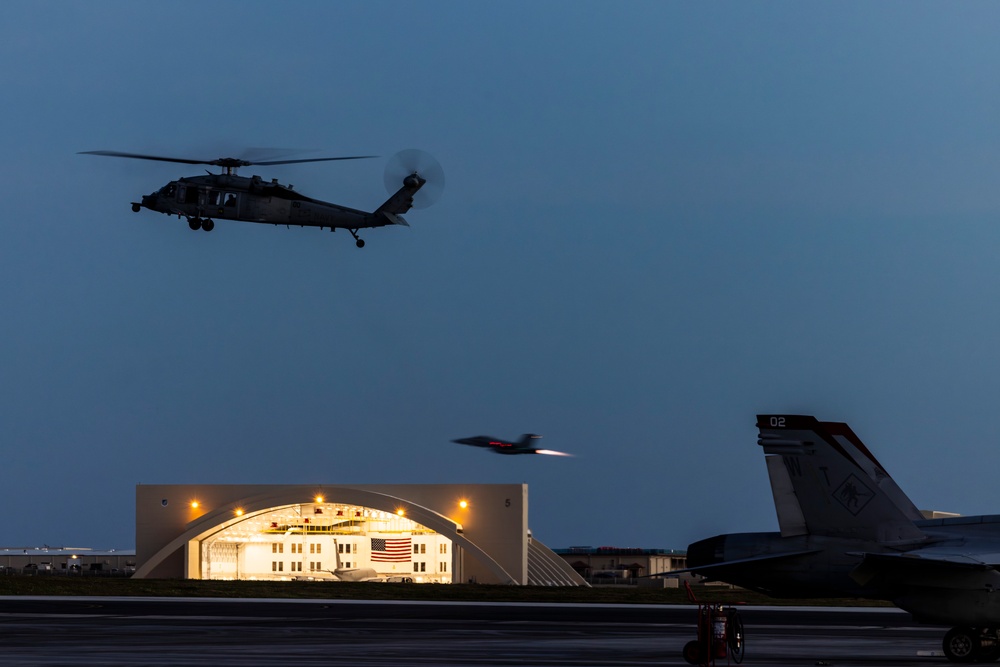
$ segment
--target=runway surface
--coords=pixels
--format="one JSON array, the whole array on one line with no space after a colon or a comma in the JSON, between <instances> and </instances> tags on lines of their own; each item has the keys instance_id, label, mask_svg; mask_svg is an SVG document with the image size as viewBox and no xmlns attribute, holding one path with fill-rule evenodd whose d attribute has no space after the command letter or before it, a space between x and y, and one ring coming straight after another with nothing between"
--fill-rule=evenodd
<instances>
[{"instance_id":1,"label":"runway surface","mask_svg":"<svg viewBox=\"0 0 1000 667\"><path fill-rule=\"evenodd\" d=\"M325 600L254 600L167 598L0 597L0 661L4 665L222 666L275 665L298 667L302 665L449 665L453 666L684 665L680 649L694 637L695 608L686 606L378 602ZM948 664L940 652L944 629L914 624L906 613L892 609L843 609L796 607L745 607L740 609L746 629L746 665L919 665Z\"/></svg>"}]
</instances>

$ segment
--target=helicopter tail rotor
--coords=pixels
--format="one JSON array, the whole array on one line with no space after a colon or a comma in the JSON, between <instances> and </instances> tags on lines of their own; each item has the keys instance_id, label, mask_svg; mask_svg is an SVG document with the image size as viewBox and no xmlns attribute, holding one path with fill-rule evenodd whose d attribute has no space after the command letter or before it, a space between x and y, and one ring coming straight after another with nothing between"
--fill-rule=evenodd
<instances>
[{"instance_id":1,"label":"helicopter tail rotor","mask_svg":"<svg viewBox=\"0 0 1000 667\"><path fill-rule=\"evenodd\" d=\"M401 188L416 188L411 206L418 209L427 208L436 202L443 193L445 182L443 169L436 159L427 152L417 149L406 149L395 154L387 163L384 172L384 183L389 194L395 193Z\"/></svg>"}]
</instances>

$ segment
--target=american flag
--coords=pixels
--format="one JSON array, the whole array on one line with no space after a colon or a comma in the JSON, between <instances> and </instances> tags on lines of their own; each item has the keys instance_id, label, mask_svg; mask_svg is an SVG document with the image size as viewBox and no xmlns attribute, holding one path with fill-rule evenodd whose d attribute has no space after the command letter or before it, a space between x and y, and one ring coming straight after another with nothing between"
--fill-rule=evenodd
<instances>
[{"instance_id":1,"label":"american flag","mask_svg":"<svg viewBox=\"0 0 1000 667\"><path fill-rule=\"evenodd\" d=\"M411 540L408 536L407 538L371 538L371 560L374 562L409 562L411 558Z\"/></svg>"}]
</instances>

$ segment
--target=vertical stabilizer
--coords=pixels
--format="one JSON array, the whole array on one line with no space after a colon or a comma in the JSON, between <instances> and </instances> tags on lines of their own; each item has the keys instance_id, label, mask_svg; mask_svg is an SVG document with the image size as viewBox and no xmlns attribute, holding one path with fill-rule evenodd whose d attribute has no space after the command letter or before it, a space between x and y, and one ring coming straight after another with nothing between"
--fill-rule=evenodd
<instances>
[{"instance_id":1,"label":"vertical stabilizer","mask_svg":"<svg viewBox=\"0 0 1000 667\"><path fill-rule=\"evenodd\" d=\"M887 544L896 544L922 540L926 536L913 524L923 516L850 428L844 423L820 422L811 416L785 415L759 415L757 425L760 432L759 444L764 448L782 535L811 534L864 539Z\"/></svg>"},{"instance_id":2,"label":"vertical stabilizer","mask_svg":"<svg viewBox=\"0 0 1000 667\"><path fill-rule=\"evenodd\" d=\"M766 460L781 536L788 537L807 534L808 530L801 507L795 493L789 473L781 458L777 456L767 456Z\"/></svg>"}]
</instances>

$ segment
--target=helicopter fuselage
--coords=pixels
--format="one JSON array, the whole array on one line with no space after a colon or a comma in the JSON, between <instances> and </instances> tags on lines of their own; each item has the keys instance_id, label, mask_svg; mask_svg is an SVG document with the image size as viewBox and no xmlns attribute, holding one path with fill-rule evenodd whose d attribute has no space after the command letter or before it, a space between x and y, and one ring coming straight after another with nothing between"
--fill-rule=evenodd
<instances>
[{"instance_id":1,"label":"helicopter fuselage","mask_svg":"<svg viewBox=\"0 0 1000 667\"><path fill-rule=\"evenodd\" d=\"M209 174L204 176L185 177L169 183L153 193L143 196L140 202L133 202L133 209L138 211L140 207L166 214L186 217L190 220L220 219L305 227L358 229L398 224L383 212L366 212L307 197L288 186L279 184L276 179L268 182L258 176L246 177L229 174Z\"/></svg>"},{"instance_id":2,"label":"helicopter fuselage","mask_svg":"<svg viewBox=\"0 0 1000 667\"><path fill-rule=\"evenodd\" d=\"M186 164L203 164L221 167L222 173L180 178L130 204L136 214L143 208L169 215L187 218L191 230L213 231L215 224L214 219L219 219L279 225L349 230L359 248L366 244L357 234L360 229L397 225L410 226L402 216L414 206L414 197L428 181L421 171L443 185L443 173L438 163L422 151L407 149L396 154L386 170L385 183L392 195L372 213L308 197L274 179L269 182L256 175L249 178L238 176L235 169L257 165L278 165L364 159L374 156L331 157L258 161L229 157L207 160L101 150L83 152L83 154Z\"/></svg>"}]
</instances>

